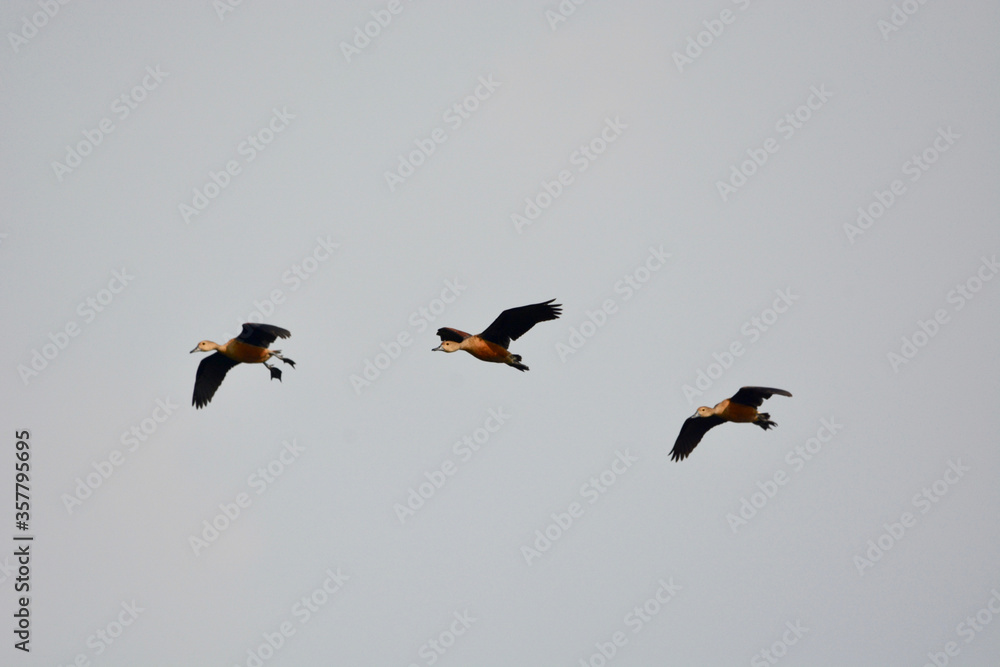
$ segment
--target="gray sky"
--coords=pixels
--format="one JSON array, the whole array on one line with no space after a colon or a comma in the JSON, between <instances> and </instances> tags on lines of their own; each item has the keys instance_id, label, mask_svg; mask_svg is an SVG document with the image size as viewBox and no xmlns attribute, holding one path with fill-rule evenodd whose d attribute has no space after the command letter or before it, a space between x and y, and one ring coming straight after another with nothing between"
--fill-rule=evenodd
<instances>
[{"instance_id":1,"label":"gray sky","mask_svg":"<svg viewBox=\"0 0 1000 667\"><path fill-rule=\"evenodd\" d=\"M3 4L0 268L8 328L1 385L8 462L0 480L11 503L18 430L30 430L30 529L17 531L10 503L3 571L4 665L646 665L991 664L1000 650L1000 539L997 521L998 279L998 9L994 3L623 3L299 2L69 3L20 1ZM255 366L235 367L204 411L189 405L202 338L223 342L249 319L287 327L294 335L277 346L298 363L278 384ZM504 309L554 298L565 312L511 344L531 372L431 352L439 325L480 332ZM685 462L667 456L686 417L747 385L779 386L794 394L765 402L777 430L727 424L711 431ZM15 650L15 535L30 534L30 654Z\"/></svg>"}]
</instances>

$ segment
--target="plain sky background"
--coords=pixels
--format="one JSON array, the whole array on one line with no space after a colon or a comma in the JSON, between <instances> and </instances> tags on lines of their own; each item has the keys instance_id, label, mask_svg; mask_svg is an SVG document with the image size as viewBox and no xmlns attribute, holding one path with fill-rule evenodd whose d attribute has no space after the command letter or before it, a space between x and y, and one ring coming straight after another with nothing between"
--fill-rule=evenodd
<instances>
[{"instance_id":1,"label":"plain sky background","mask_svg":"<svg viewBox=\"0 0 1000 667\"><path fill-rule=\"evenodd\" d=\"M620 632L610 665L766 665L765 648L787 665L922 665L953 642L949 665L995 664L1000 650L1000 544L998 303L998 18L996 3L548 2L469 3L426 0L346 3L245 1L225 12L215 3L16 2L0 8L3 208L0 261L6 331L0 387L3 410L3 581L0 664L29 665L252 665L265 636L293 628L265 665L595 665ZM299 364L272 383L263 368L237 366L204 411L189 405L201 339L224 340L258 315L294 334L278 347ZM540 324L511 346L531 372L433 352L438 325L480 332L504 309L553 298L565 306L562 319ZM14 432L31 431L31 653L13 649ZM747 384L792 391L765 403L778 429L726 424L710 432L688 460L674 464L667 455L685 418ZM454 473L404 522L394 507L444 466ZM190 541L242 493L250 504L197 554ZM432 135L444 140L392 189L386 176ZM506 416L477 452L453 447L488 424L491 409ZM528 226L514 223L547 184L557 195ZM212 177L226 183L197 215L183 215ZM115 633L123 602L143 610L109 645L97 631ZM78 488L112 466L87 499L67 504ZM297 601L318 591L325 603L304 619ZM574 503L583 510L566 529L548 527ZM84 155L69 172L53 165L82 143ZM321 592L328 570L349 577L334 594ZM538 557L525 557L547 527L556 538ZM734 192L719 193L735 169L751 173ZM351 385L376 360L383 368L369 386ZM882 215L855 234L859 206ZM343 52L366 28L377 35L355 53ZM282 473L262 488L255 473L269 465ZM662 580L676 589L668 603L655 601ZM598 494L585 486L602 475L615 482ZM252 156L244 142L257 135L268 144ZM449 284L459 285L450 304L436 303ZM147 428L139 445L122 434ZM652 248L670 258L646 265Z\"/></svg>"}]
</instances>

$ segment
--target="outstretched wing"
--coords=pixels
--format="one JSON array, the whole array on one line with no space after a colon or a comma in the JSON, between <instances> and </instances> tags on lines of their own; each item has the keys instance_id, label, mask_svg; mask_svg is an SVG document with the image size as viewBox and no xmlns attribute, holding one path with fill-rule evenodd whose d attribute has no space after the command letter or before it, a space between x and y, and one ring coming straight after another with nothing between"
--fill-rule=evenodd
<instances>
[{"instance_id":1,"label":"outstretched wing","mask_svg":"<svg viewBox=\"0 0 1000 667\"><path fill-rule=\"evenodd\" d=\"M215 352L202 360L197 371L192 404L198 409L208 404L221 384L226 374L231 368L239 363L227 357L219 352Z\"/></svg>"},{"instance_id":2,"label":"outstretched wing","mask_svg":"<svg viewBox=\"0 0 1000 667\"><path fill-rule=\"evenodd\" d=\"M701 440L706 432L712 428L724 422L722 418L716 415L712 415L708 417L702 417L695 415L685 421L670 453L673 461L683 460L688 457Z\"/></svg>"},{"instance_id":3,"label":"outstretched wing","mask_svg":"<svg viewBox=\"0 0 1000 667\"><path fill-rule=\"evenodd\" d=\"M266 348L277 338L288 338L292 334L287 330L273 325L252 323L244 323L241 333L237 336L237 340L252 345L259 347Z\"/></svg>"},{"instance_id":4,"label":"outstretched wing","mask_svg":"<svg viewBox=\"0 0 1000 667\"><path fill-rule=\"evenodd\" d=\"M729 400L732 403L751 406L756 408L761 406L763 401L776 394L788 397L793 396L788 392L781 389L762 387L743 387Z\"/></svg>"},{"instance_id":5,"label":"outstretched wing","mask_svg":"<svg viewBox=\"0 0 1000 667\"><path fill-rule=\"evenodd\" d=\"M544 302L505 310L479 336L486 340L507 348L512 340L516 340L539 322L557 319L561 314L561 305L552 303L555 299Z\"/></svg>"},{"instance_id":6,"label":"outstretched wing","mask_svg":"<svg viewBox=\"0 0 1000 667\"><path fill-rule=\"evenodd\" d=\"M443 341L451 341L460 343L467 338L470 337L470 334L451 328L444 327L438 329L437 334L441 339Z\"/></svg>"}]
</instances>

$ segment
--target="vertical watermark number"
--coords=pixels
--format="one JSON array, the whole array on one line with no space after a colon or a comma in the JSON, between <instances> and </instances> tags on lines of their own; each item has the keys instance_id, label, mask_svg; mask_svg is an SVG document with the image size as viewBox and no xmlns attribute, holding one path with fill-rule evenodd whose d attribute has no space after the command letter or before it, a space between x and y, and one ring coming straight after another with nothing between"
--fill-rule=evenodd
<instances>
[{"instance_id":1,"label":"vertical watermark number","mask_svg":"<svg viewBox=\"0 0 1000 667\"><path fill-rule=\"evenodd\" d=\"M14 587L16 603L14 634L17 640L14 645L15 649L30 652L30 560L31 556L30 549L32 536L27 533L30 527L30 432L27 430L15 431L15 529L13 551L17 561L17 575L14 580Z\"/></svg>"}]
</instances>

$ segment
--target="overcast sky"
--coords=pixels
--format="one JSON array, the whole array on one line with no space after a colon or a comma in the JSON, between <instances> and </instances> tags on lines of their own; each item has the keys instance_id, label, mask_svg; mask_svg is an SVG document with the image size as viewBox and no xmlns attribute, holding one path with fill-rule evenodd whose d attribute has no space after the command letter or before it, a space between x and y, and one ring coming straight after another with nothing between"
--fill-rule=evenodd
<instances>
[{"instance_id":1,"label":"overcast sky","mask_svg":"<svg viewBox=\"0 0 1000 667\"><path fill-rule=\"evenodd\" d=\"M0 254L6 334L1 381L5 461L0 472L8 546L2 550L3 665L781 665L992 664L1000 652L1000 525L997 521L1000 271L997 5L993 3L843 2L459 2L455 1L90 3L16 0L0 7L3 207ZM235 367L205 410L190 406L200 340L226 341L248 320L289 328L281 384L253 365ZM511 343L530 371L434 352L440 325L479 333L504 309L556 298L564 313ZM748 384L788 389L764 403L777 429L727 423L711 431L683 463L668 458L684 419ZM17 547L30 544L29 654L16 649ZM27 430L30 455L29 526L17 530L13 504L18 433Z\"/></svg>"}]
</instances>

